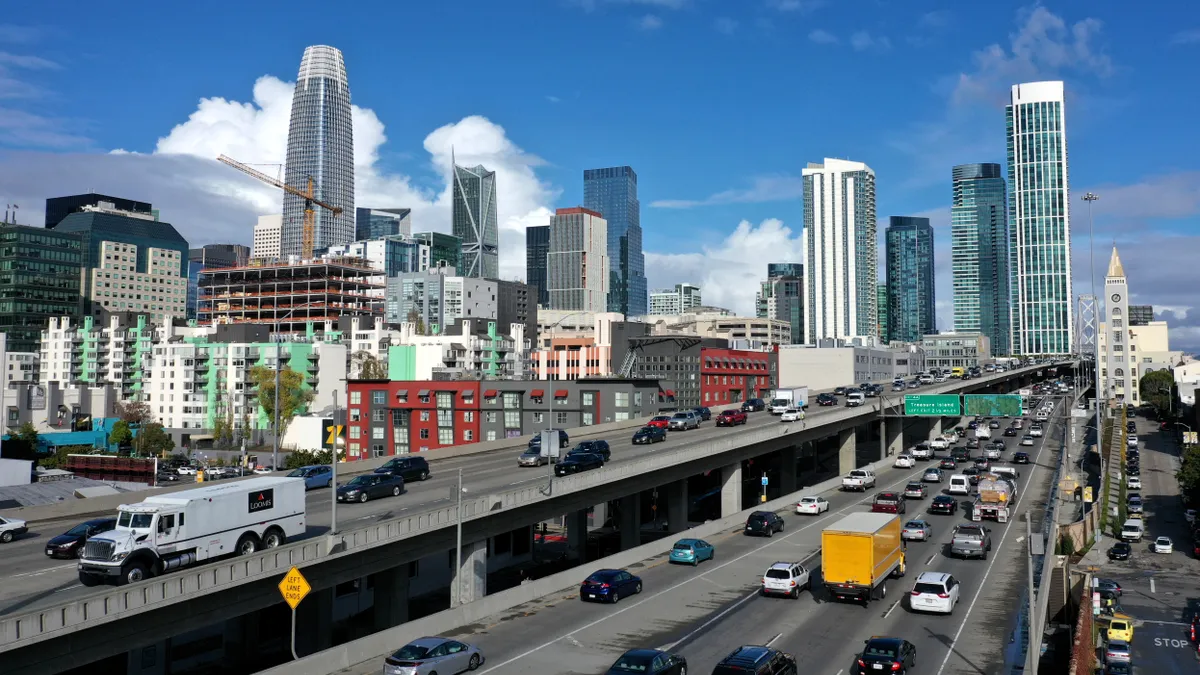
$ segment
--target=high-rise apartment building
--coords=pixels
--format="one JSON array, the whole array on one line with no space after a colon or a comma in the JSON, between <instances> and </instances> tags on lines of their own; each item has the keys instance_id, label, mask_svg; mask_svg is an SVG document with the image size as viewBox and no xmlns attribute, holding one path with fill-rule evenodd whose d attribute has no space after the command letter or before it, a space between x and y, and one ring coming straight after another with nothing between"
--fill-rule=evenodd
<instances>
[{"instance_id":1,"label":"high-rise apartment building","mask_svg":"<svg viewBox=\"0 0 1200 675\"><path fill-rule=\"evenodd\" d=\"M188 278L186 308L186 318L195 320L199 290L198 285L200 271L210 268L233 267L247 266L250 256L250 248L240 244L209 244L202 247L190 249L188 256Z\"/></svg>"},{"instance_id":2,"label":"high-rise apartment building","mask_svg":"<svg viewBox=\"0 0 1200 675\"><path fill-rule=\"evenodd\" d=\"M878 335L881 341L888 342L888 293L886 283L882 283L878 285L877 297L878 319L879 330Z\"/></svg>"},{"instance_id":3,"label":"high-rise apartment building","mask_svg":"<svg viewBox=\"0 0 1200 675\"><path fill-rule=\"evenodd\" d=\"M630 166L584 170L584 208L597 212L606 220L608 229L607 255L610 268L608 310L630 316L641 316L647 313L647 287L640 221L640 205L637 189L637 175Z\"/></svg>"},{"instance_id":4,"label":"high-rise apartment building","mask_svg":"<svg viewBox=\"0 0 1200 675\"><path fill-rule=\"evenodd\" d=\"M80 233L11 224L0 224L0 307L0 329L7 337L7 351L12 352L38 352L41 333L51 317L61 316L79 317L82 311L81 284L81 269L83 262L83 241Z\"/></svg>"},{"instance_id":5,"label":"high-rise apartment building","mask_svg":"<svg viewBox=\"0 0 1200 675\"><path fill-rule=\"evenodd\" d=\"M702 305L701 287L688 283L676 284L673 289L664 289L650 293L650 303L649 314L654 315L676 315L684 313L691 309Z\"/></svg>"},{"instance_id":6,"label":"high-rise apartment building","mask_svg":"<svg viewBox=\"0 0 1200 675\"><path fill-rule=\"evenodd\" d=\"M378 239L391 236L402 236L408 238L412 237L411 208L376 209L357 207L355 218L355 240L360 241Z\"/></svg>"},{"instance_id":7,"label":"high-rise apartment building","mask_svg":"<svg viewBox=\"0 0 1200 675\"><path fill-rule=\"evenodd\" d=\"M547 261L547 278L550 309L592 312L605 312L608 306L610 276L609 272L607 223L598 212L581 207L558 208L550 223L550 243Z\"/></svg>"},{"instance_id":8,"label":"high-rise apartment building","mask_svg":"<svg viewBox=\"0 0 1200 675\"><path fill-rule=\"evenodd\" d=\"M85 207L101 207L103 204L106 208L152 216L152 219L157 220L157 211L153 209L151 204L144 202L94 193L48 198L46 202L44 226L48 229L53 229L65 218L72 213L80 212Z\"/></svg>"},{"instance_id":9,"label":"high-rise apartment building","mask_svg":"<svg viewBox=\"0 0 1200 675\"><path fill-rule=\"evenodd\" d=\"M1000 165L992 162L954 166L952 171L951 241L954 319L954 333L981 333L987 336L994 356L1011 354L1010 307L1009 236L1006 188Z\"/></svg>"},{"instance_id":10,"label":"high-rise apartment building","mask_svg":"<svg viewBox=\"0 0 1200 675\"><path fill-rule=\"evenodd\" d=\"M804 264L796 262L789 262L785 263L768 263L767 268L767 275L768 279L783 277L802 277L804 274Z\"/></svg>"},{"instance_id":11,"label":"high-rise apartment building","mask_svg":"<svg viewBox=\"0 0 1200 675\"><path fill-rule=\"evenodd\" d=\"M458 236L436 232L421 232L413 235L413 239L429 248L429 268L447 267L452 268L457 273L461 272L463 265L462 251L463 251L462 241Z\"/></svg>"},{"instance_id":12,"label":"high-rise apartment building","mask_svg":"<svg viewBox=\"0 0 1200 675\"><path fill-rule=\"evenodd\" d=\"M1154 320L1154 311L1152 305L1128 305L1128 320L1130 326L1139 326L1148 324Z\"/></svg>"},{"instance_id":13,"label":"high-rise apartment building","mask_svg":"<svg viewBox=\"0 0 1200 675\"><path fill-rule=\"evenodd\" d=\"M257 224L253 227L253 237L250 258L257 260L278 260L281 256L281 241L283 216L279 214L259 216Z\"/></svg>"},{"instance_id":14,"label":"high-rise apartment building","mask_svg":"<svg viewBox=\"0 0 1200 675\"><path fill-rule=\"evenodd\" d=\"M496 320L498 311L497 281L455 275L448 267L430 269L424 272L406 273L387 279L385 319L388 324L419 323L424 334L435 335L442 333L458 319Z\"/></svg>"},{"instance_id":15,"label":"high-rise apartment building","mask_svg":"<svg viewBox=\"0 0 1200 675\"><path fill-rule=\"evenodd\" d=\"M547 282L547 263L550 241L550 225L543 226L531 226L526 228L526 283L536 291L536 304L545 307L549 307L549 298Z\"/></svg>"},{"instance_id":16,"label":"high-rise apartment building","mask_svg":"<svg viewBox=\"0 0 1200 675\"><path fill-rule=\"evenodd\" d=\"M497 278L499 274L496 174L479 165L469 169L454 164L453 186L452 231L462 241L462 265L457 272L461 275L476 278Z\"/></svg>"},{"instance_id":17,"label":"high-rise apartment building","mask_svg":"<svg viewBox=\"0 0 1200 675\"><path fill-rule=\"evenodd\" d=\"M756 315L760 318L767 318L786 322L790 325L791 344L804 344L807 326L805 307L808 295L805 286L804 265L800 263L769 263L767 267L767 280L760 283L760 289L756 296Z\"/></svg>"},{"instance_id":18,"label":"high-rise apartment building","mask_svg":"<svg viewBox=\"0 0 1200 675\"><path fill-rule=\"evenodd\" d=\"M1012 353L1029 356L1068 354L1073 351L1074 327L1070 247L1070 211L1064 85L1060 80L1013 85L1011 89L1011 101L1006 110L1006 124L1009 184L1010 274Z\"/></svg>"},{"instance_id":19,"label":"high-rise apartment building","mask_svg":"<svg viewBox=\"0 0 1200 675\"><path fill-rule=\"evenodd\" d=\"M933 229L928 218L891 216L886 233L886 266L888 297L888 341L917 342L924 336L936 332Z\"/></svg>"},{"instance_id":20,"label":"high-rise apartment building","mask_svg":"<svg viewBox=\"0 0 1200 675\"><path fill-rule=\"evenodd\" d=\"M342 53L334 47L319 45L305 48L293 96L286 154L285 183L304 188L311 176L315 198L341 208L341 213L337 215L315 206L314 248L322 248L354 241L356 227L354 157L350 91ZM305 198L285 192L283 203L281 256L302 255L303 241Z\"/></svg>"},{"instance_id":21,"label":"high-rise apartment building","mask_svg":"<svg viewBox=\"0 0 1200 675\"><path fill-rule=\"evenodd\" d=\"M803 211L807 253L807 343L812 344L819 340L874 336L878 333L877 290L878 282L875 183L874 171L864 163L828 158L822 163L810 163L802 172L804 199Z\"/></svg>"}]
</instances>

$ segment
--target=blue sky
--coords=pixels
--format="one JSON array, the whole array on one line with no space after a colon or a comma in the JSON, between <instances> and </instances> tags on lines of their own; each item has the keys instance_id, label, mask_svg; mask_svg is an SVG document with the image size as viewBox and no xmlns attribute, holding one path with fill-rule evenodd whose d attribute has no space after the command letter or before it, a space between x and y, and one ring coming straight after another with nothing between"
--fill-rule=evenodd
<instances>
[{"instance_id":1,"label":"blue sky","mask_svg":"<svg viewBox=\"0 0 1200 675\"><path fill-rule=\"evenodd\" d=\"M221 151L248 162L280 163L290 91L304 46L324 42L345 51L354 104L360 206L413 206L419 229L449 229L445 188L450 144L465 162L479 161L500 173L503 275L523 274L522 227L544 221L548 209L580 203L583 168L628 164L638 171L650 285L701 282L707 302L748 311L766 262L799 256L801 167L830 155L867 162L878 174L878 215L930 215L939 233L939 327L950 329L948 220L950 166L959 162L1004 162L1003 102L1012 83L1042 79L1066 80L1072 195L1096 191L1097 268L1102 276L1113 241L1120 247L1135 301L1154 303L1172 323L1176 347L1200 350L1199 254L1200 174L1193 65L1200 61L1200 14L1191 2L1155 2L1132 11L1107 3L1066 2L1039 4L783 0L559 0L341 3L333 18L329 2L213 3L198 10L160 3L33 3L7 7L0 24L0 200L21 204L21 222L40 223L44 197L93 189L151 201L195 244L231 240L248 242L255 214L277 212L279 199L211 160ZM1085 210L1073 213L1077 292L1086 291L1088 254Z\"/></svg>"}]
</instances>

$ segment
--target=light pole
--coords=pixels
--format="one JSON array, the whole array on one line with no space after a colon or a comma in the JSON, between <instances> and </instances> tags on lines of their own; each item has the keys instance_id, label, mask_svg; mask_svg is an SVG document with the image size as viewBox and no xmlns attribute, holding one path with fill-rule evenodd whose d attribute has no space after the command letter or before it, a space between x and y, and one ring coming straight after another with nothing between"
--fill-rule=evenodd
<instances>
[{"instance_id":1,"label":"light pole","mask_svg":"<svg viewBox=\"0 0 1200 675\"><path fill-rule=\"evenodd\" d=\"M458 468L457 478L456 505L456 541L455 556L456 564L452 587L452 596L450 600L450 609L455 607L461 602L462 548L462 519L461 515L462 497L464 490L462 486L462 468Z\"/></svg>"},{"instance_id":2,"label":"light pole","mask_svg":"<svg viewBox=\"0 0 1200 675\"><path fill-rule=\"evenodd\" d=\"M1093 203L1098 200L1099 196L1091 192L1087 192L1081 198L1088 204L1090 232L1089 245L1090 282L1092 295L1098 308L1100 300L1096 290L1096 283L1094 257L1094 226ZM1099 322L1097 321L1096 329L1097 333L1094 346L1095 396L1097 411L1098 427L1103 418L1103 413L1100 370L1101 357L1100 350Z\"/></svg>"}]
</instances>

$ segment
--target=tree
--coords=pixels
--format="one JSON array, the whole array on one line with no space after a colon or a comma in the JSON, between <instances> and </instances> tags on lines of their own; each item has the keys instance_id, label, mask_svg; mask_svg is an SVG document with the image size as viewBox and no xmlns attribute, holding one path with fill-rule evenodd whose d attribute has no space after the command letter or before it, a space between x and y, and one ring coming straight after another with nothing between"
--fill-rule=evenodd
<instances>
[{"instance_id":1,"label":"tree","mask_svg":"<svg viewBox=\"0 0 1200 675\"><path fill-rule=\"evenodd\" d=\"M139 440L138 446L142 452L148 455L155 455L164 456L175 451L176 445L171 436L166 432L161 424L154 422L143 425L138 435Z\"/></svg>"},{"instance_id":2,"label":"tree","mask_svg":"<svg viewBox=\"0 0 1200 675\"><path fill-rule=\"evenodd\" d=\"M370 380L385 380L389 377L387 367L377 358L369 352L365 351L359 351L355 353L353 358L358 368L358 378Z\"/></svg>"},{"instance_id":3,"label":"tree","mask_svg":"<svg viewBox=\"0 0 1200 675\"><path fill-rule=\"evenodd\" d=\"M425 326L422 318L418 312L414 309L409 311L407 318L407 322L415 325L415 333L419 335L425 335Z\"/></svg>"},{"instance_id":4,"label":"tree","mask_svg":"<svg viewBox=\"0 0 1200 675\"><path fill-rule=\"evenodd\" d=\"M141 425L154 421L153 413L149 404L142 401L131 401L129 402L118 402L116 405L117 416L122 420L131 425Z\"/></svg>"},{"instance_id":5,"label":"tree","mask_svg":"<svg viewBox=\"0 0 1200 675\"><path fill-rule=\"evenodd\" d=\"M30 422L25 422L19 426L16 433L17 439L36 447L39 434L35 426Z\"/></svg>"},{"instance_id":6,"label":"tree","mask_svg":"<svg viewBox=\"0 0 1200 675\"><path fill-rule=\"evenodd\" d=\"M282 436L292 418L297 414L304 411L313 398L313 391L304 388L305 378L303 374L293 370L287 369L279 371L279 425L278 434ZM276 373L271 368L256 366L251 369L250 379L258 391L257 403L264 411L269 420L274 420L276 412L275 407L276 394L275 381Z\"/></svg>"},{"instance_id":7,"label":"tree","mask_svg":"<svg viewBox=\"0 0 1200 675\"><path fill-rule=\"evenodd\" d=\"M131 444L133 436L129 423L123 419L116 422L109 434L108 440L110 444L116 445L119 447Z\"/></svg>"},{"instance_id":8,"label":"tree","mask_svg":"<svg viewBox=\"0 0 1200 675\"><path fill-rule=\"evenodd\" d=\"M307 450L294 450L288 453L285 459L284 468L289 470L312 465L327 465L331 463L332 457L332 452L326 448L316 452ZM345 461L345 451L339 448L338 455L339 462Z\"/></svg>"},{"instance_id":9,"label":"tree","mask_svg":"<svg viewBox=\"0 0 1200 675\"><path fill-rule=\"evenodd\" d=\"M1171 372L1167 370L1156 370L1145 374L1139 381L1139 392L1141 400L1151 404L1160 411L1172 410L1174 394L1174 378Z\"/></svg>"},{"instance_id":10,"label":"tree","mask_svg":"<svg viewBox=\"0 0 1200 675\"><path fill-rule=\"evenodd\" d=\"M1190 504L1200 503L1200 446L1192 445L1184 449L1180 468L1176 475L1184 500Z\"/></svg>"}]
</instances>

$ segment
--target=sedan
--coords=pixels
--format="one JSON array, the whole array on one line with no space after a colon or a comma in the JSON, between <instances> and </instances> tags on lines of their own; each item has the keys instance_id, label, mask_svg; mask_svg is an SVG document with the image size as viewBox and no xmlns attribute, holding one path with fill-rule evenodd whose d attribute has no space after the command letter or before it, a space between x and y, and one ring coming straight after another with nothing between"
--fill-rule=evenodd
<instances>
[{"instance_id":1,"label":"sedan","mask_svg":"<svg viewBox=\"0 0 1200 675\"><path fill-rule=\"evenodd\" d=\"M632 443L636 445L641 444L650 444L665 441L667 437L666 431L662 427L646 426L635 432L632 438ZM720 418L718 418L718 425L720 425Z\"/></svg>"},{"instance_id":2,"label":"sedan","mask_svg":"<svg viewBox=\"0 0 1200 675\"><path fill-rule=\"evenodd\" d=\"M975 450L980 448L980 444L979 440L975 438L971 438L966 441L966 448L970 450Z\"/></svg>"},{"instance_id":3,"label":"sedan","mask_svg":"<svg viewBox=\"0 0 1200 675\"><path fill-rule=\"evenodd\" d=\"M908 482L904 490L903 494L905 498L920 499L924 499L927 494L927 490L924 484L917 482Z\"/></svg>"},{"instance_id":4,"label":"sedan","mask_svg":"<svg viewBox=\"0 0 1200 675\"><path fill-rule=\"evenodd\" d=\"M817 396L816 400L819 406L836 406L838 403L838 399L836 395L828 393L822 393Z\"/></svg>"},{"instance_id":5,"label":"sedan","mask_svg":"<svg viewBox=\"0 0 1200 675\"><path fill-rule=\"evenodd\" d=\"M54 558L73 558L78 557L88 537L115 529L116 523L116 518L102 518L83 522L70 529L65 533L52 538L46 543L45 555Z\"/></svg>"},{"instance_id":6,"label":"sedan","mask_svg":"<svg viewBox=\"0 0 1200 675\"><path fill-rule=\"evenodd\" d=\"M1007 437L1013 437L1017 436L1018 430L1014 427L1009 427L1004 430L1003 435Z\"/></svg>"},{"instance_id":7,"label":"sedan","mask_svg":"<svg viewBox=\"0 0 1200 675\"><path fill-rule=\"evenodd\" d=\"M897 468L912 468L915 464L915 458L909 454L902 453L896 456L893 467Z\"/></svg>"},{"instance_id":8,"label":"sedan","mask_svg":"<svg viewBox=\"0 0 1200 675\"><path fill-rule=\"evenodd\" d=\"M1001 424L998 420L991 420L988 425L989 429L995 430L1000 428Z\"/></svg>"},{"instance_id":9,"label":"sedan","mask_svg":"<svg viewBox=\"0 0 1200 675\"><path fill-rule=\"evenodd\" d=\"M555 475L560 477L591 470L602 468L604 463L602 458L598 455L587 453L579 453L570 455L555 465Z\"/></svg>"},{"instance_id":10,"label":"sedan","mask_svg":"<svg viewBox=\"0 0 1200 675\"><path fill-rule=\"evenodd\" d=\"M363 504L370 499L388 496L398 496L405 491L403 477L395 474L379 474L374 473L357 476L344 485L339 485L337 489L337 502L348 502L355 501Z\"/></svg>"},{"instance_id":11,"label":"sedan","mask_svg":"<svg viewBox=\"0 0 1200 675\"><path fill-rule=\"evenodd\" d=\"M1110 561L1123 560L1129 560L1132 552L1132 548L1130 544L1126 542L1118 542L1108 549L1107 556Z\"/></svg>"},{"instance_id":12,"label":"sedan","mask_svg":"<svg viewBox=\"0 0 1200 675\"><path fill-rule=\"evenodd\" d=\"M929 513L935 513L949 515L953 515L957 512L958 506L958 502L952 497L945 495L939 495L933 499L928 508Z\"/></svg>"},{"instance_id":13,"label":"sedan","mask_svg":"<svg viewBox=\"0 0 1200 675\"><path fill-rule=\"evenodd\" d=\"M829 510L830 504L825 498L818 496L807 496L801 498L796 505L796 513L804 515L819 515Z\"/></svg>"},{"instance_id":14,"label":"sedan","mask_svg":"<svg viewBox=\"0 0 1200 675\"><path fill-rule=\"evenodd\" d=\"M669 556L669 562L690 564L694 566L705 560L713 560L715 556L715 547L704 540L687 538L678 541L674 544Z\"/></svg>"},{"instance_id":15,"label":"sedan","mask_svg":"<svg viewBox=\"0 0 1200 675\"><path fill-rule=\"evenodd\" d=\"M484 656L478 648L455 640L441 637L424 637L411 642L385 659L384 675L429 675L435 673L455 674L478 669L484 662Z\"/></svg>"},{"instance_id":16,"label":"sedan","mask_svg":"<svg viewBox=\"0 0 1200 675\"><path fill-rule=\"evenodd\" d=\"M865 646L857 661L860 675L873 672L881 672L894 673L898 675L907 675L915 665L916 648L911 642L900 638L884 637L876 636L864 641Z\"/></svg>"},{"instance_id":17,"label":"sedan","mask_svg":"<svg viewBox=\"0 0 1200 675\"><path fill-rule=\"evenodd\" d=\"M686 412L677 412L669 419L668 430L679 430L698 429L700 424L700 419L692 411Z\"/></svg>"},{"instance_id":18,"label":"sedan","mask_svg":"<svg viewBox=\"0 0 1200 675\"><path fill-rule=\"evenodd\" d=\"M299 477L304 478L305 486L306 490L331 487L333 478L332 467L327 465L310 465L297 468L288 474L287 477Z\"/></svg>"},{"instance_id":19,"label":"sedan","mask_svg":"<svg viewBox=\"0 0 1200 675\"><path fill-rule=\"evenodd\" d=\"M721 412L716 419L716 427L743 425L747 423L747 415L739 409L729 409Z\"/></svg>"},{"instance_id":20,"label":"sedan","mask_svg":"<svg viewBox=\"0 0 1200 675\"><path fill-rule=\"evenodd\" d=\"M1026 435L1021 439L1020 444L1021 446L1030 447L1034 445L1034 438L1030 435Z\"/></svg>"},{"instance_id":21,"label":"sedan","mask_svg":"<svg viewBox=\"0 0 1200 675\"><path fill-rule=\"evenodd\" d=\"M1019 452L1014 453L1012 460L1013 464L1029 464L1031 460L1029 456L1026 452L1019 451Z\"/></svg>"},{"instance_id":22,"label":"sedan","mask_svg":"<svg viewBox=\"0 0 1200 675\"><path fill-rule=\"evenodd\" d=\"M933 483L941 483L943 480L943 471L935 467L931 467L925 471L922 477L922 482Z\"/></svg>"},{"instance_id":23,"label":"sedan","mask_svg":"<svg viewBox=\"0 0 1200 675\"><path fill-rule=\"evenodd\" d=\"M1120 641L1109 641L1105 651L1105 658L1106 662L1131 662L1131 649L1128 643Z\"/></svg>"},{"instance_id":24,"label":"sedan","mask_svg":"<svg viewBox=\"0 0 1200 675\"><path fill-rule=\"evenodd\" d=\"M549 463L550 457L541 455L540 447L528 449L518 457L518 466L523 467L535 467L544 465Z\"/></svg>"},{"instance_id":25,"label":"sedan","mask_svg":"<svg viewBox=\"0 0 1200 675\"><path fill-rule=\"evenodd\" d=\"M901 535L903 540L910 541L918 540L921 541L928 541L932 535L932 529L929 523L923 520L912 520L905 523L902 529Z\"/></svg>"},{"instance_id":26,"label":"sedan","mask_svg":"<svg viewBox=\"0 0 1200 675\"><path fill-rule=\"evenodd\" d=\"M651 419L647 424L647 426L658 427L656 428L666 429L669 425L671 417L666 415L659 415L651 418Z\"/></svg>"},{"instance_id":27,"label":"sedan","mask_svg":"<svg viewBox=\"0 0 1200 675\"><path fill-rule=\"evenodd\" d=\"M624 654L606 671L606 675L623 675L631 673L642 675L685 675L687 671L687 663L684 658L667 652L651 649L631 649Z\"/></svg>"},{"instance_id":28,"label":"sedan","mask_svg":"<svg viewBox=\"0 0 1200 675\"><path fill-rule=\"evenodd\" d=\"M196 475L197 471L197 467L188 465L186 466L181 466L176 470L179 475Z\"/></svg>"},{"instance_id":29,"label":"sedan","mask_svg":"<svg viewBox=\"0 0 1200 675\"><path fill-rule=\"evenodd\" d=\"M788 408L782 413L780 418L781 422L792 422L804 420L804 412L798 408Z\"/></svg>"},{"instance_id":30,"label":"sedan","mask_svg":"<svg viewBox=\"0 0 1200 675\"><path fill-rule=\"evenodd\" d=\"M1173 553L1173 542L1169 537L1163 536L1159 536L1154 542L1152 546L1153 553L1168 554Z\"/></svg>"},{"instance_id":31,"label":"sedan","mask_svg":"<svg viewBox=\"0 0 1200 675\"><path fill-rule=\"evenodd\" d=\"M711 411L708 407L700 406L693 409L693 413L698 416L701 421L709 421L712 416Z\"/></svg>"},{"instance_id":32,"label":"sedan","mask_svg":"<svg viewBox=\"0 0 1200 675\"><path fill-rule=\"evenodd\" d=\"M950 458L943 458L939 463L939 468L943 470L949 470L951 471L957 469L957 463L954 459Z\"/></svg>"},{"instance_id":33,"label":"sedan","mask_svg":"<svg viewBox=\"0 0 1200 675\"><path fill-rule=\"evenodd\" d=\"M617 603L622 595L634 595L642 592L642 579L624 570L608 569L602 569L595 572L582 582L580 589L580 601L596 601Z\"/></svg>"}]
</instances>

